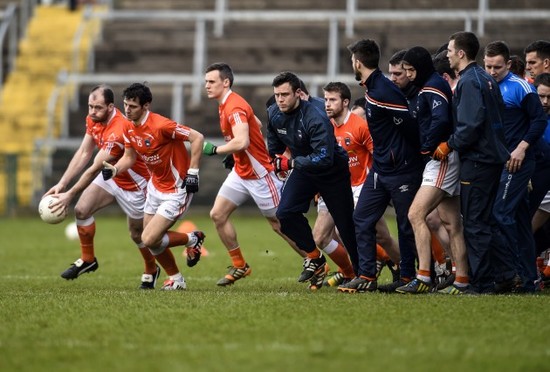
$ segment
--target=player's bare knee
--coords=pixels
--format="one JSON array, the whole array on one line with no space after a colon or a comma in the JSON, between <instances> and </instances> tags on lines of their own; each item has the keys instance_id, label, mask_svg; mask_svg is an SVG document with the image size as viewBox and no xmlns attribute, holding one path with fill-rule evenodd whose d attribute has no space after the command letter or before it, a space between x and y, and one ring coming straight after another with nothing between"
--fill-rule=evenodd
<instances>
[{"instance_id":1,"label":"player's bare knee","mask_svg":"<svg viewBox=\"0 0 550 372\"><path fill-rule=\"evenodd\" d=\"M90 218L91 216L91 214L89 208L83 207L81 205L77 204L74 209L74 211L76 219L84 220Z\"/></svg>"},{"instance_id":2,"label":"player's bare knee","mask_svg":"<svg viewBox=\"0 0 550 372\"><path fill-rule=\"evenodd\" d=\"M154 249L158 247L160 244L160 239L153 235L143 232L141 235L141 240L145 246L149 247L150 249Z\"/></svg>"},{"instance_id":3,"label":"player's bare knee","mask_svg":"<svg viewBox=\"0 0 550 372\"><path fill-rule=\"evenodd\" d=\"M225 223L227 221L228 217L226 214L218 210L212 209L210 212L210 217L213 222L217 225L221 225Z\"/></svg>"}]
</instances>

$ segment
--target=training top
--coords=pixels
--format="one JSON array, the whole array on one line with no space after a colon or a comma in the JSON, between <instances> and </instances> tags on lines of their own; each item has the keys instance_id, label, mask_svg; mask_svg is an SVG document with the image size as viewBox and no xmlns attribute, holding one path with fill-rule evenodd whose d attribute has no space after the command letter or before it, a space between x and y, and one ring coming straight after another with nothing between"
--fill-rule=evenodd
<instances>
[{"instance_id":1,"label":"training top","mask_svg":"<svg viewBox=\"0 0 550 372\"><path fill-rule=\"evenodd\" d=\"M133 122L129 121L124 126L125 147L133 148L144 161L151 174L151 181L157 190L164 193L175 193L182 186L188 170L190 161L185 142L189 140L190 128L158 114L148 111L140 125L136 126Z\"/></svg>"},{"instance_id":2,"label":"training top","mask_svg":"<svg viewBox=\"0 0 550 372\"><path fill-rule=\"evenodd\" d=\"M349 160L349 168L351 175L351 186L357 186L362 185L365 181L369 170L372 166L372 157L373 147L372 138L367 123L364 119L350 111L346 117L344 123L339 126L332 119L331 122L334 127L334 133L338 144L347 152Z\"/></svg>"},{"instance_id":3,"label":"training top","mask_svg":"<svg viewBox=\"0 0 550 372\"><path fill-rule=\"evenodd\" d=\"M523 139L530 145L525 156L533 157L532 146L536 144L543 134L547 125L547 118L535 88L525 80L510 72L498 83L505 105L503 120L504 120L504 131L507 147L509 151L513 151Z\"/></svg>"},{"instance_id":4,"label":"training top","mask_svg":"<svg viewBox=\"0 0 550 372\"><path fill-rule=\"evenodd\" d=\"M367 120L373 141L373 170L382 175L393 175L412 172L424 168L420 156L419 135L417 122L409 113L407 100L397 86L384 76L380 69L375 69L363 84L366 88L366 104L365 108Z\"/></svg>"},{"instance_id":5,"label":"training top","mask_svg":"<svg viewBox=\"0 0 550 372\"><path fill-rule=\"evenodd\" d=\"M473 61L459 73L460 78L453 94L453 120L455 129L448 141L449 147L458 152L461 159L466 159L491 164L504 164L510 156L506 146L503 125L504 105L500 91L495 80Z\"/></svg>"},{"instance_id":6,"label":"training top","mask_svg":"<svg viewBox=\"0 0 550 372\"><path fill-rule=\"evenodd\" d=\"M348 156L344 149L337 144L334 134L333 127L325 112L322 112L312 104L306 101L300 100L299 106L291 112L285 113L281 112L277 105L273 105L268 108L268 130L267 134L268 150L271 157L281 154L288 148L294 161L294 168L318 176L328 175L339 172L348 167Z\"/></svg>"},{"instance_id":7,"label":"training top","mask_svg":"<svg viewBox=\"0 0 550 372\"><path fill-rule=\"evenodd\" d=\"M238 94L229 90L219 107L220 126L225 142L228 142L234 138L232 128L238 123L248 125L250 142L247 149L232 154L235 161L234 171L243 179L258 179L267 175L273 168L260 127L251 106Z\"/></svg>"},{"instance_id":8,"label":"training top","mask_svg":"<svg viewBox=\"0 0 550 372\"><path fill-rule=\"evenodd\" d=\"M111 117L106 125L95 122L88 115L86 118L86 133L92 137L98 149L102 150L114 157L113 164L124 155L124 141L123 132L124 124L129 122L123 114L115 108ZM150 177L149 171L142 159L138 158L132 167L127 171L116 175L113 180L121 189L129 191L136 191L141 190L140 185L146 184Z\"/></svg>"},{"instance_id":9,"label":"training top","mask_svg":"<svg viewBox=\"0 0 550 372\"><path fill-rule=\"evenodd\" d=\"M433 72L420 90L416 102L416 113L420 136L420 152L432 154L440 143L447 141L453 130L452 115L451 109L452 101L452 92L449 85L437 72Z\"/></svg>"}]
</instances>

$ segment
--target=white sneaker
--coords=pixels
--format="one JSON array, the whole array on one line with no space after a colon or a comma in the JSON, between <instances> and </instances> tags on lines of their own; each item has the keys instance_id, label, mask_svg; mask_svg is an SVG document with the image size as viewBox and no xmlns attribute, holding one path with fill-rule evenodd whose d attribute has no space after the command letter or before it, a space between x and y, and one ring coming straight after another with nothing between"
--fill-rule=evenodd
<instances>
[{"instance_id":1,"label":"white sneaker","mask_svg":"<svg viewBox=\"0 0 550 372\"><path fill-rule=\"evenodd\" d=\"M186 290L186 283L184 279L183 277L181 281L177 281L169 279L165 280L162 287L159 289L164 290Z\"/></svg>"}]
</instances>

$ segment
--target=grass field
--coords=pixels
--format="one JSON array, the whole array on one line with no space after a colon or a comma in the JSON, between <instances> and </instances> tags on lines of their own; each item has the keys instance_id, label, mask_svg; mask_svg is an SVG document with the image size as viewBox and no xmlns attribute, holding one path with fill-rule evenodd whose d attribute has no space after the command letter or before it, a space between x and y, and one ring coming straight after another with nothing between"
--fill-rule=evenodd
<instances>
[{"instance_id":1,"label":"grass field","mask_svg":"<svg viewBox=\"0 0 550 372\"><path fill-rule=\"evenodd\" d=\"M548 311L550 304L549 290L537 295L455 297L438 295L414 296L375 294L340 294L333 288L323 288L316 293L309 293L305 285L296 282L301 269L301 259L275 235L262 218L241 216L235 221L245 256L254 273L230 288L219 288L214 284L223 275L230 261L206 215L190 215L191 219L208 234L205 245L210 254L192 269L186 267L179 248L174 250L189 287L186 292L141 291L137 289L142 269L140 256L128 238L124 218L97 216L96 254L100 265L98 271L68 282L58 276L79 254L78 243L65 239L64 228L70 221L51 226L35 218L0 219L0 371L322 371L528 371L547 371L550 355ZM380 282L390 281L387 271Z\"/></svg>"}]
</instances>

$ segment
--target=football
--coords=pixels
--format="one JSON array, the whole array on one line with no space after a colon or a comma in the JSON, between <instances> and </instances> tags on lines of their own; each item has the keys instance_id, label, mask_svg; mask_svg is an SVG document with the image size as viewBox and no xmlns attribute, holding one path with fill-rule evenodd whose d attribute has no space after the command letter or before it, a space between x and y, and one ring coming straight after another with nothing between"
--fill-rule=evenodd
<instances>
[{"instance_id":1,"label":"football","mask_svg":"<svg viewBox=\"0 0 550 372\"><path fill-rule=\"evenodd\" d=\"M78 240L79 238L78 231L77 227L76 222L73 221L66 226L65 231L65 235L68 240Z\"/></svg>"},{"instance_id":2,"label":"football","mask_svg":"<svg viewBox=\"0 0 550 372\"><path fill-rule=\"evenodd\" d=\"M49 207L56 199L53 195L48 195L41 200L39 204L38 211L40 216L43 221L52 224L57 224L63 221L67 215L67 211L65 210L59 215L52 212Z\"/></svg>"}]
</instances>

